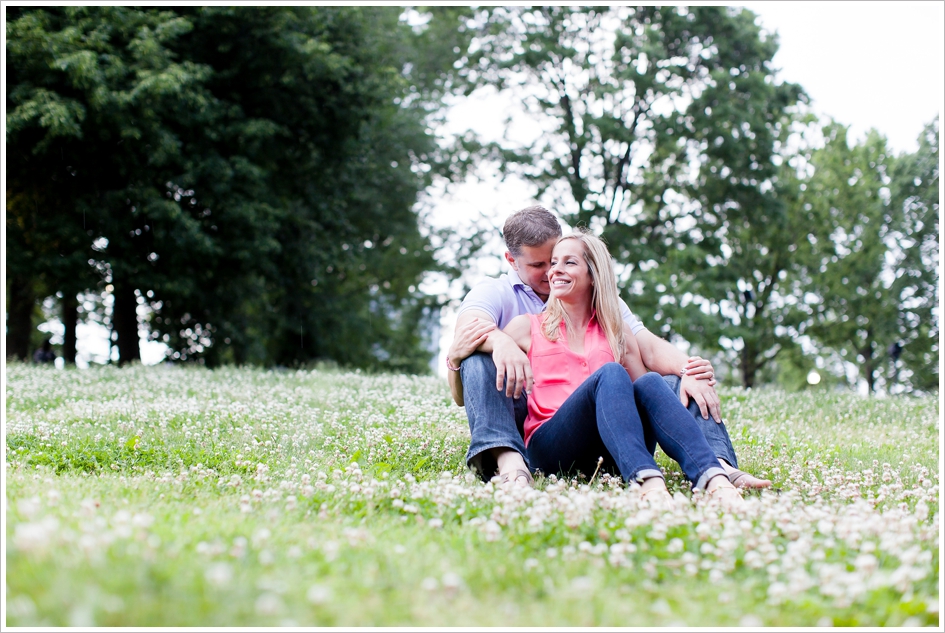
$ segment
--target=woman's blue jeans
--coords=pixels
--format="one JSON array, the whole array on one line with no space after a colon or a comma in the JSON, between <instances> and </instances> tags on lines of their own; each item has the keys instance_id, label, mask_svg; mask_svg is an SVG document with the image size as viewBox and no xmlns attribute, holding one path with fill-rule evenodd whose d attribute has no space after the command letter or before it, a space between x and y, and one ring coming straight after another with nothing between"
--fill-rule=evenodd
<instances>
[{"instance_id":1,"label":"woman's blue jeans","mask_svg":"<svg viewBox=\"0 0 945 633\"><path fill-rule=\"evenodd\" d=\"M624 481L638 481L662 474L647 446L650 433L666 454L679 463L686 477L702 490L711 477L725 474L698 425L660 375L651 372L632 382L624 367L616 363L608 363L594 373L570 395L554 416L539 427L531 437L526 452L530 466L547 474L555 473L574 474L577 470L588 476L596 470L599 458L603 457L605 464L616 467Z\"/></svg>"},{"instance_id":2,"label":"woman's blue jeans","mask_svg":"<svg viewBox=\"0 0 945 633\"><path fill-rule=\"evenodd\" d=\"M496 368L490 354L475 353L462 361L460 371L464 391L465 407L470 429L471 439L466 458L467 465L478 473L487 482L497 470L497 464L489 449L498 448L517 450L528 461L523 439L523 425L527 412L525 395L515 399L496 389ZM724 423L716 423L712 418L703 418L696 402L691 400L689 407L690 413L717 457L724 459L734 467L738 467L736 456ZM680 382L679 376L663 376L673 392L678 401ZM648 433L646 443L651 455L655 449L657 441Z\"/></svg>"}]
</instances>

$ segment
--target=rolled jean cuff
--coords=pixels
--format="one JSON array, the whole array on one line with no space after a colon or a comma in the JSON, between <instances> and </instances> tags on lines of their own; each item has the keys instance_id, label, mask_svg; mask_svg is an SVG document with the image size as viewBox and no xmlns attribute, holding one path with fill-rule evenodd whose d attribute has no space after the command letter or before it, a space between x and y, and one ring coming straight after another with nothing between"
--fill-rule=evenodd
<instances>
[{"instance_id":1,"label":"rolled jean cuff","mask_svg":"<svg viewBox=\"0 0 945 633\"><path fill-rule=\"evenodd\" d=\"M721 475L726 476L725 470L720 467L709 467L699 478L694 487L704 491L709 480L716 476Z\"/></svg>"},{"instance_id":2,"label":"rolled jean cuff","mask_svg":"<svg viewBox=\"0 0 945 633\"><path fill-rule=\"evenodd\" d=\"M649 468L645 468L636 472L633 477L633 481L640 483L645 480L655 477L658 477L662 479L665 479L661 471L657 469Z\"/></svg>"}]
</instances>

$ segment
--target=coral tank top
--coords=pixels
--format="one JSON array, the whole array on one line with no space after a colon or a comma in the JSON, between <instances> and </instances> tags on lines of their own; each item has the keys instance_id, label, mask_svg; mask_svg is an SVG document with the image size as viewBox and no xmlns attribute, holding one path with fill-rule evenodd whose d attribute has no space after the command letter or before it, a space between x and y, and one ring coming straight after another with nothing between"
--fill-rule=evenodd
<instances>
[{"instance_id":1,"label":"coral tank top","mask_svg":"<svg viewBox=\"0 0 945 633\"><path fill-rule=\"evenodd\" d=\"M554 342L547 340L541 330L545 314L529 315L531 342L528 355L535 383L527 401L528 413L524 425L526 447L531 436L541 425L553 416L571 394L594 372L605 364L615 360L606 337L596 318L592 317L585 332L584 354L575 353L568 348L565 321L560 322L559 339Z\"/></svg>"}]
</instances>

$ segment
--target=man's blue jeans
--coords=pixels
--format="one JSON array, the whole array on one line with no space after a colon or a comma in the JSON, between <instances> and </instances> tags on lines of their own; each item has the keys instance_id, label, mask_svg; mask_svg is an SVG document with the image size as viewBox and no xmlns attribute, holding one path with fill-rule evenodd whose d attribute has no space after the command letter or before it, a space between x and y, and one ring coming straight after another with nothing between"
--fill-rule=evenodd
<instances>
[{"instance_id":1,"label":"man's blue jeans","mask_svg":"<svg viewBox=\"0 0 945 633\"><path fill-rule=\"evenodd\" d=\"M504 391L496 390L496 369L490 354L476 353L467 358L461 363L460 372L464 393L465 406L471 433L471 443L466 457L467 465L478 472L485 481L489 480L497 470L497 464L489 449L502 448L517 450L528 462L523 439L523 427L527 412L526 399L524 395L517 399L506 396ZM690 402L689 409L715 455L737 468L736 457L724 423L717 423L711 418L703 418L696 402ZM678 398L680 379L676 376L663 377ZM645 438L647 447L651 454L655 451L656 439L649 435Z\"/></svg>"},{"instance_id":2,"label":"man's blue jeans","mask_svg":"<svg viewBox=\"0 0 945 633\"><path fill-rule=\"evenodd\" d=\"M601 457L608 470L616 469L625 481L642 481L647 478L662 475L647 444L646 435L650 434L669 457L678 462L687 478L698 488L705 489L706 484L712 477L725 474L693 418L659 374L649 372L632 382L624 366L611 362L598 369L571 394L553 416L542 424L531 436L526 453L532 467L545 473L575 474L581 472L588 476L595 471Z\"/></svg>"}]
</instances>

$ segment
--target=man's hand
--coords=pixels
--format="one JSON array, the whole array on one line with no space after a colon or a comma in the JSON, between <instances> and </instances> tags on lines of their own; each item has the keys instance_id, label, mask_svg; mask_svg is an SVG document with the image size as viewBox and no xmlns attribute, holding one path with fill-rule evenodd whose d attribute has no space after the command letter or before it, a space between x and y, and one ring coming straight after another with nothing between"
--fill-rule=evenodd
<instances>
[{"instance_id":1,"label":"man's hand","mask_svg":"<svg viewBox=\"0 0 945 633\"><path fill-rule=\"evenodd\" d=\"M720 406L720 400L713 386L715 380L710 381L697 379L687 373L682 378L680 389L680 399L683 405L688 407L690 398L698 403L703 418L708 419L709 414L717 423L721 423Z\"/></svg>"},{"instance_id":2,"label":"man's hand","mask_svg":"<svg viewBox=\"0 0 945 633\"><path fill-rule=\"evenodd\" d=\"M496 384L497 390L502 390L504 384L506 395L518 399L524 390L526 394L531 391L533 384L533 377L529 361L527 356L511 337L505 336L500 337L495 336L492 356L497 369Z\"/></svg>"},{"instance_id":3,"label":"man's hand","mask_svg":"<svg viewBox=\"0 0 945 633\"><path fill-rule=\"evenodd\" d=\"M453 341L448 351L448 357L453 367L458 367L461 362L472 354L484 343L490 332L496 330L496 325L491 322L474 318L466 324L457 324Z\"/></svg>"},{"instance_id":4,"label":"man's hand","mask_svg":"<svg viewBox=\"0 0 945 633\"><path fill-rule=\"evenodd\" d=\"M686 376L690 376L696 379L709 381L709 386L714 386L716 383L714 376L714 369L710 361L697 356L688 357L687 363L684 368Z\"/></svg>"}]
</instances>

